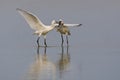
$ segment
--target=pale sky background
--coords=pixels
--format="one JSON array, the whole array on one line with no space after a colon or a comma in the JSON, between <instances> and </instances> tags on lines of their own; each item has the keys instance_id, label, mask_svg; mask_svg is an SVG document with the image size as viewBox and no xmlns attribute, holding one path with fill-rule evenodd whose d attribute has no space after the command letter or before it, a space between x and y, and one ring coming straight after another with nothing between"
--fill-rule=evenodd
<instances>
[{"instance_id":1,"label":"pale sky background","mask_svg":"<svg viewBox=\"0 0 120 80\"><path fill-rule=\"evenodd\" d=\"M81 23L84 25L80 28L76 29L72 28L71 31L72 34L70 38L71 44L74 45L79 43L79 45L83 46L87 46L91 47L91 46L95 47L98 46L114 48L120 48L120 23L119 25L120 17L120 1L118 0L0 0L0 26L1 24L0 35L1 39L0 40L0 45L5 46L9 46L9 44L17 44L22 42L21 40L25 41L26 39L26 43L30 45L31 41L35 41L36 39L35 40L36 36L33 40L32 33L33 32L29 27L29 26L22 17L18 13L15 8L19 8L27 10L33 13L40 18L41 21L45 24L50 24L53 19L57 20L61 18L62 19L67 23ZM54 31L47 36L49 39L48 43L52 42L56 44L55 39L57 42L61 40L60 39L58 36L59 34Z\"/></svg>"}]
</instances>

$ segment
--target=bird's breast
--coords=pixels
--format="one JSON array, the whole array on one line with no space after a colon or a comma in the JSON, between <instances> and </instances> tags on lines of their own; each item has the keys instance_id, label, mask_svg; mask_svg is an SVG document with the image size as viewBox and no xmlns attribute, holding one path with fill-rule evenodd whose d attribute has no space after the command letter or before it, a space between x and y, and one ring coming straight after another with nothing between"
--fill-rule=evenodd
<instances>
[{"instance_id":1,"label":"bird's breast","mask_svg":"<svg viewBox=\"0 0 120 80\"><path fill-rule=\"evenodd\" d=\"M62 34L65 34L70 35L70 31L66 28L59 28L56 30Z\"/></svg>"}]
</instances>

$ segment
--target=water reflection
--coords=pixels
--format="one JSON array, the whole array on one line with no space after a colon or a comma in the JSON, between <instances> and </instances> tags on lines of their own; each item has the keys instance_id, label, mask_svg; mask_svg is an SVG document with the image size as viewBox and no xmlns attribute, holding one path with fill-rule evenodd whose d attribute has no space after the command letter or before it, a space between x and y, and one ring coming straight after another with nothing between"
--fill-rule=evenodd
<instances>
[{"instance_id":1,"label":"water reflection","mask_svg":"<svg viewBox=\"0 0 120 80\"><path fill-rule=\"evenodd\" d=\"M54 64L50 61L49 62L48 57L46 53L47 48L45 46L44 49L44 53L43 54L39 53L40 51L39 50L39 46L37 49L37 55L35 60L31 66L30 67L29 71L28 72L25 80L27 79L28 80L55 80L56 72L56 68Z\"/></svg>"},{"instance_id":2,"label":"water reflection","mask_svg":"<svg viewBox=\"0 0 120 80\"><path fill-rule=\"evenodd\" d=\"M69 51L69 46L66 47L62 46L61 47L62 50L60 51L62 51L60 57L59 61L58 59L58 65L57 63L59 72L60 75L60 78L62 78L65 72L66 74L66 71L69 71L70 63L70 55L68 51ZM66 51L66 53L64 52L65 48L67 48Z\"/></svg>"}]
</instances>

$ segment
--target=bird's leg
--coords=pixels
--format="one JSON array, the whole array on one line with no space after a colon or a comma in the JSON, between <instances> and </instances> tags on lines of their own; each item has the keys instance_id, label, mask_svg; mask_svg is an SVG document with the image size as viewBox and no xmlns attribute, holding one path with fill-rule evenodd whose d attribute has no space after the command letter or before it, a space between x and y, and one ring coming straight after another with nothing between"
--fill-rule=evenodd
<instances>
[{"instance_id":1,"label":"bird's leg","mask_svg":"<svg viewBox=\"0 0 120 80\"><path fill-rule=\"evenodd\" d=\"M44 43L45 47L47 47L46 38L46 36L44 36Z\"/></svg>"},{"instance_id":2,"label":"bird's leg","mask_svg":"<svg viewBox=\"0 0 120 80\"><path fill-rule=\"evenodd\" d=\"M44 42L45 47L47 47L46 39L45 37Z\"/></svg>"},{"instance_id":3,"label":"bird's leg","mask_svg":"<svg viewBox=\"0 0 120 80\"><path fill-rule=\"evenodd\" d=\"M61 46L63 46L64 41L62 33L61 35L62 41Z\"/></svg>"},{"instance_id":4,"label":"bird's leg","mask_svg":"<svg viewBox=\"0 0 120 80\"><path fill-rule=\"evenodd\" d=\"M38 47L40 47L39 42L40 37L37 38L37 43Z\"/></svg>"},{"instance_id":5,"label":"bird's leg","mask_svg":"<svg viewBox=\"0 0 120 80\"><path fill-rule=\"evenodd\" d=\"M66 38L67 46L69 46L68 37L68 35L66 35Z\"/></svg>"}]
</instances>

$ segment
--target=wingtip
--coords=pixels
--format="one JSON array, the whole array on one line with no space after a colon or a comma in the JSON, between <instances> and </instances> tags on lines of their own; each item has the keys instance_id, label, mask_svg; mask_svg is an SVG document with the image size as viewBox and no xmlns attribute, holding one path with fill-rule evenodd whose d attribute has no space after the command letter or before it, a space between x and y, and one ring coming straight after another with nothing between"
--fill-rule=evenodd
<instances>
[{"instance_id":1,"label":"wingtip","mask_svg":"<svg viewBox=\"0 0 120 80\"><path fill-rule=\"evenodd\" d=\"M79 24L79 26L82 26L82 24Z\"/></svg>"},{"instance_id":2,"label":"wingtip","mask_svg":"<svg viewBox=\"0 0 120 80\"><path fill-rule=\"evenodd\" d=\"M77 28L78 27L83 25L82 24L78 24Z\"/></svg>"}]
</instances>

